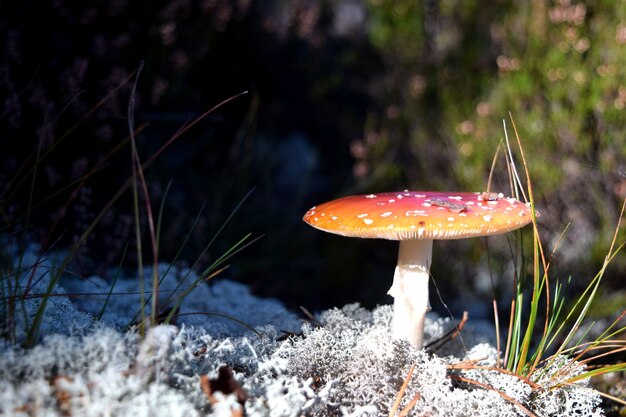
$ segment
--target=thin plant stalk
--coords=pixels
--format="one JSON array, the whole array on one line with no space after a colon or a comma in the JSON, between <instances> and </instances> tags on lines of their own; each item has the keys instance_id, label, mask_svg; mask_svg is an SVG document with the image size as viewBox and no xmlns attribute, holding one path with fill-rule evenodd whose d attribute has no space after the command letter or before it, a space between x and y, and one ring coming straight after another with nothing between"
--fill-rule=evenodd
<instances>
[{"instance_id":1,"label":"thin plant stalk","mask_svg":"<svg viewBox=\"0 0 626 417\"><path fill-rule=\"evenodd\" d=\"M95 321L100 321L103 316L111 296L113 293L117 280L119 277L123 261L124 261L129 246L127 242L124 248L117 270L117 272L113 278L111 286L109 291L104 302L100 311L96 316Z\"/></svg>"},{"instance_id":2,"label":"thin plant stalk","mask_svg":"<svg viewBox=\"0 0 626 417\"><path fill-rule=\"evenodd\" d=\"M146 210L146 217L151 245L153 266L152 271L152 291L151 314L150 324L155 326L158 306L158 291L159 281L158 258L158 247L150 198L147 185L138 151L134 133L134 114L136 91L138 81L144 64L142 60L137 71L137 75L132 89L128 107L128 120L131 143L131 149L133 184L133 205L135 212L136 231L138 258L138 264L140 284L141 288L144 288L143 278L144 280L141 241L137 181L140 183ZM142 294L142 312L145 300Z\"/></svg>"},{"instance_id":3,"label":"thin plant stalk","mask_svg":"<svg viewBox=\"0 0 626 417\"><path fill-rule=\"evenodd\" d=\"M501 351L500 329L499 320L498 305L495 291L495 284L491 264L491 260L489 248L488 239L485 238L486 253L487 253L489 268L488 266L490 282L492 291L492 303L494 318L496 345L497 352ZM493 174L494 173L499 153L501 147L501 143L499 143L494 154L488 178L486 192L490 194ZM497 366L500 366L501 357L498 354L497 359Z\"/></svg>"},{"instance_id":4,"label":"thin plant stalk","mask_svg":"<svg viewBox=\"0 0 626 417\"><path fill-rule=\"evenodd\" d=\"M491 185L493 173L494 173L497 160L501 146L501 143L499 143L494 154L494 155L489 173L487 184L486 192L489 193L491 189Z\"/></svg>"},{"instance_id":5,"label":"thin plant stalk","mask_svg":"<svg viewBox=\"0 0 626 417\"><path fill-rule=\"evenodd\" d=\"M144 308L145 304L145 287L143 263L143 255L140 217L137 185L138 177L138 170L141 171L141 166L137 167L136 150L136 144L134 136L131 132L131 146L132 188L132 195L134 219L136 246L138 269L138 274L140 293L141 319L139 333L144 335L145 331L143 327L145 323L145 312ZM144 64L140 64L130 97L128 109L128 118L129 128L132 133L133 126L132 125L135 94L138 76Z\"/></svg>"}]
</instances>

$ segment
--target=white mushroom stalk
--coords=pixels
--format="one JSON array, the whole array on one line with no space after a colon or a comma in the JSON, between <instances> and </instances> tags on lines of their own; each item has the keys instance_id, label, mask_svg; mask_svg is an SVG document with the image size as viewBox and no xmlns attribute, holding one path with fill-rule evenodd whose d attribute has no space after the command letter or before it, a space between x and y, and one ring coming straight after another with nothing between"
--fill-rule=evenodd
<instances>
[{"instance_id":1,"label":"white mushroom stalk","mask_svg":"<svg viewBox=\"0 0 626 417\"><path fill-rule=\"evenodd\" d=\"M398 259L392 285L388 292L394 299L394 312L391 326L394 338L408 340L410 344L419 349L423 346L424 325L426 313L430 311L429 294L429 280L433 241L429 239L422 240L406 240L400 241Z\"/></svg>"}]
</instances>

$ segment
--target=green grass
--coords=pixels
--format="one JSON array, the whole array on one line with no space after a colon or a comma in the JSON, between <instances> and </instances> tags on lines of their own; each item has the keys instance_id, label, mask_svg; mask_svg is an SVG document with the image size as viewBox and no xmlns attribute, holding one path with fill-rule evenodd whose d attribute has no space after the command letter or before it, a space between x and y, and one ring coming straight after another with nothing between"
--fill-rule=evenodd
<instances>
[{"instance_id":1,"label":"green grass","mask_svg":"<svg viewBox=\"0 0 626 417\"><path fill-rule=\"evenodd\" d=\"M507 341L502 368L531 381L536 381L547 376L554 379L554 388L612 372L626 372L626 363L619 362L604 364L598 362L617 358L620 353L626 351L626 341L616 338L626 327L620 327L619 322L626 314L626 309L612 311L618 318L597 336L587 340L594 322L589 322L589 313L597 298L602 279L608 267L624 246L624 242L616 242L626 206L624 201L609 250L599 271L589 281L584 291L573 299L569 298L565 290L566 286L562 281L551 276L550 267L554 255L558 250L558 243L548 256L540 235L536 215L532 218L532 265L528 265L523 249L523 232L519 232L511 247L515 259L519 259L511 307ZM530 205L535 213L535 202L532 185L521 141L513 122L513 126L526 180L525 186L516 178L515 183L520 190L524 189ZM582 373L573 373L576 363L586 365ZM508 163L515 170L509 145ZM527 267L532 267L530 277L525 278ZM508 145L508 137L505 124L505 135ZM530 293L530 302L525 296Z\"/></svg>"}]
</instances>

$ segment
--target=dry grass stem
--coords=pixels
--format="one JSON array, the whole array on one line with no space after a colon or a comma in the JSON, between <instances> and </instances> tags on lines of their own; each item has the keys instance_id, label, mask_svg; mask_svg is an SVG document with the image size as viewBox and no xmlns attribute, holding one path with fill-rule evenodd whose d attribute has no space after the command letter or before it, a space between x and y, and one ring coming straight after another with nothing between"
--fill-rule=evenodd
<instances>
[{"instance_id":1,"label":"dry grass stem","mask_svg":"<svg viewBox=\"0 0 626 417\"><path fill-rule=\"evenodd\" d=\"M415 368L415 364L413 364L409 370L404 380L403 384L398 392L394 403L389 413L389 417L394 417L396 414L407 387L409 383Z\"/></svg>"},{"instance_id":2,"label":"dry grass stem","mask_svg":"<svg viewBox=\"0 0 626 417\"><path fill-rule=\"evenodd\" d=\"M468 312L464 311L463 315L459 323L451 330L439 338L426 344L425 347L430 353L434 352L440 348L446 343L450 341L459 336L461 331L469 319Z\"/></svg>"},{"instance_id":3,"label":"dry grass stem","mask_svg":"<svg viewBox=\"0 0 626 417\"><path fill-rule=\"evenodd\" d=\"M522 412L530 417L540 417L533 413L527 408L518 401L499 390L494 388L487 384L468 378L463 377L456 375L450 375L450 378L459 381L464 382L468 384L473 385L495 392L502 397L502 398L520 408Z\"/></svg>"}]
</instances>

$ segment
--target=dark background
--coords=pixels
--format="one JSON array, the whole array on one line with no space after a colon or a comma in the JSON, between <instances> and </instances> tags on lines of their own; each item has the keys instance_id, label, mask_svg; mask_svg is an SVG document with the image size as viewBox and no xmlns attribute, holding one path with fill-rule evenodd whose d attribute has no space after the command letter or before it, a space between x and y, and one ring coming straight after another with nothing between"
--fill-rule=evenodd
<instances>
[{"instance_id":1,"label":"dark background","mask_svg":"<svg viewBox=\"0 0 626 417\"><path fill-rule=\"evenodd\" d=\"M198 263L201 270L248 233L262 238L230 260L230 268L221 275L248 284L257 295L277 297L292 309L302 305L315 310L357 301L369 306L391 301L385 294L390 285L398 243L331 236L306 226L300 219L309 206L348 194L413 189L484 191L494 154L503 137L502 119L514 120L523 141L540 214L540 232L549 254L566 225L570 224L553 263L554 277L574 276L574 290L586 286L606 255L626 190L625 104L626 16L611 1L590 7L575 2L336 1L179 0L154 2L125 0L82 2L62 0L48 2L0 2L0 205L4 243L38 242L44 251L71 247L131 175L128 110L134 76L141 63L134 106L139 154L145 162L185 125L223 100L245 91L249 92L216 109L180 136L145 171L153 212L164 206L158 259L191 265L248 192L252 192ZM432 272L442 297L456 316L464 309L488 318L491 298L490 275L496 280L496 293L505 308L512 291L513 267L508 238L499 237L486 240L435 242ZM126 242L134 243L132 196L128 190L104 215L76 255L70 271L86 277L95 273L109 276L121 259ZM617 258L605 276L606 291L620 293L626 262ZM508 179L501 152L491 188L508 194ZM152 262L144 207L141 203L146 264ZM130 276L138 259L130 249L122 264ZM433 308L445 313L445 306L433 295ZM524 242L528 255L532 236L527 229Z\"/></svg>"}]
</instances>

